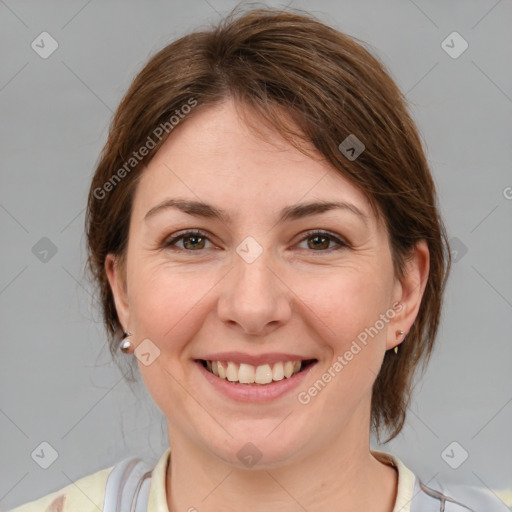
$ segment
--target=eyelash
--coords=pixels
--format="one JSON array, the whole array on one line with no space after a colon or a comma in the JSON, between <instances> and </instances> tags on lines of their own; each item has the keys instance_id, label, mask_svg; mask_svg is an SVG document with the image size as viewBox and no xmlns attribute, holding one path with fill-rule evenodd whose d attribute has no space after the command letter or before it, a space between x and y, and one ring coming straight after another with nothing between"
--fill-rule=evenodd
<instances>
[{"instance_id":1,"label":"eyelash","mask_svg":"<svg viewBox=\"0 0 512 512\"><path fill-rule=\"evenodd\" d=\"M194 236L197 236L211 241L206 232L199 230L188 230L170 238L165 239L162 244L161 248L168 248L172 250L178 249L187 252L203 252L200 250L195 251L182 248L177 248L175 245L179 240ZM312 250L309 252L328 253L345 248L350 248L349 244L332 234L328 232L320 230L307 231L303 238L298 242L300 243L315 236L321 236L337 243L339 247L332 248L324 250L317 250L319 251Z\"/></svg>"}]
</instances>

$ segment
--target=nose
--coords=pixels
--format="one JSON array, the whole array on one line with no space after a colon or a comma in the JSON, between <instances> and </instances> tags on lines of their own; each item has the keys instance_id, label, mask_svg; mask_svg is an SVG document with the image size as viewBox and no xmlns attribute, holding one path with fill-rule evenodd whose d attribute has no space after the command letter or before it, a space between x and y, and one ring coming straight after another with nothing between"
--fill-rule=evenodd
<instances>
[{"instance_id":1,"label":"nose","mask_svg":"<svg viewBox=\"0 0 512 512\"><path fill-rule=\"evenodd\" d=\"M270 252L265 250L256 260L249 263L237 254L234 259L234 267L223 281L218 304L218 314L221 321L240 329L247 334L263 336L267 335L287 322L291 316L291 307L290 300L293 294L275 268L278 266L273 264Z\"/></svg>"}]
</instances>

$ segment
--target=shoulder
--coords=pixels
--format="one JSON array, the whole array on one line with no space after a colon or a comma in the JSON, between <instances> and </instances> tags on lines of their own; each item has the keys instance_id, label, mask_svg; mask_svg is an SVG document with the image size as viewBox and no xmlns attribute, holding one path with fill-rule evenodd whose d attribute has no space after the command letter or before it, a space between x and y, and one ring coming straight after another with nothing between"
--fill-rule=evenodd
<instances>
[{"instance_id":1,"label":"shoulder","mask_svg":"<svg viewBox=\"0 0 512 512\"><path fill-rule=\"evenodd\" d=\"M411 502L410 512L436 512L440 511L449 512L502 512L508 509L504 502L499 499L497 494L481 487L459 484L440 483L438 480L434 479L425 485L418 477L415 481L414 497Z\"/></svg>"},{"instance_id":2,"label":"shoulder","mask_svg":"<svg viewBox=\"0 0 512 512\"><path fill-rule=\"evenodd\" d=\"M33 501L31 501L11 510L10 512L74 512L78 511L83 512L97 512L103 508L106 484L108 477L114 466L112 466L81 478L59 490L53 492Z\"/></svg>"},{"instance_id":3,"label":"shoulder","mask_svg":"<svg viewBox=\"0 0 512 512\"><path fill-rule=\"evenodd\" d=\"M486 489L481 487L466 485L459 483L448 483L434 478L425 483L396 456L390 453L372 450L372 454L380 461L395 466L399 474L397 498L393 512L505 512L509 510L507 503L512 502L512 487L501 491Z\"/></svg>"}]
</instances>

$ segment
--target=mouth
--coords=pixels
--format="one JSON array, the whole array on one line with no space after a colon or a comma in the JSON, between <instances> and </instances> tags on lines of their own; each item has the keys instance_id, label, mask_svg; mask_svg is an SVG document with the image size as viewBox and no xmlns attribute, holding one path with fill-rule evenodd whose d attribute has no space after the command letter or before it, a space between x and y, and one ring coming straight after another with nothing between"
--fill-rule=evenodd
<instances>
[{"instance_id":1,"label":"mouth","mask_svg":"<svg viewBox=\"0 0 512 512\"><path fill-rule=\"evenodd\" d=\"M307 370L317 363L317 359L286 361L260 365L256 367L252 365L243 363L239 364L231 361L212 361L197 359L195 361L203 366L209 373L214 375L220 379L227 381L233 384L238 384L244 386L267 386L285 380L290 379L296 375Z\"/></svg>"}]
</instances>

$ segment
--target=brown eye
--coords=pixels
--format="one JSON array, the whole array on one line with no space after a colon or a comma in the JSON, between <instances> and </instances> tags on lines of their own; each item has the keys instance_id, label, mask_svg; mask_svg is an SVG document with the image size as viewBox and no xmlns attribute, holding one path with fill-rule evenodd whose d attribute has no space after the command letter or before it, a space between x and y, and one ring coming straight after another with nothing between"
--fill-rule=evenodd
<instances>
[{"instance_id":1,"label":"brown eye","mask_svg":"<svg viewBox=\"0 0 512 512\"><path fill-rule=\"evenodd\" d=\"M184 250L191 252L197 252L207 248L205 244L210 241L209 237L204 232L197 230L183 232L176 235L163 242L162 247L171 249ZM329 252L341 249L345 247L349 247L349 245L336 236L330 233L322 231L315 231L307 233L300 243L307 241L307 248L314 252ZM329 247L333 243L338 247ZM177 245L180 241L183 245Z\"/></svg>"},{"instance_id":2,"label":"brown eye","mask_svg":"<svg viewBox=\"0 0 512 512\"><path fill-rule=\"evenodd\" d=\"M327 249L331 240L328 237L319 235L315 235L307 238L312 241L312 244L310 244L310 248L317 249Z\"/></svg>"},{"instance_id":3,"label":"brown eye","mask_svg":"<svg viewBox=\"0 0 512 512\"><path fill-rule=\"evenodd\" d=\"M190 252L196 251L200 250L205 249L205 243L210 239L201 231L188 231L177 235L171 238L166 240L162 245L163 247L172 249L176 248L186 250ZM179 241L183 241L182 246L177 245Z\"/></svg>"},{"instance_id":4,"label":"brown eye","mask_svg":"<svg viewBox=\"0 0 512 512\"><path fill-rule=\"evenodd\" d=\"M189 235L181 238L184 240L184 246L188 249L200 249L204 248L204 244L206 240L205 238L200 236L194 235ZM187 241L189 241L188 245Z\"/></svg>"},{"instance_id":5,"label":"brown eye","mask_svg":"<svg viewBox=\"0 0 512 512\"><path fill-rule=\"evenodd\" d=\"M344 242L337 237L327 232L321 231L308 232L307 236L302 239L301 242L307 241L308 248L314 251L319 252L330 252L331 249L336 250L340 249L344 247L348 247L348 244ZM337 247L329 248L329 244L333 242L339 246Z\"/></svg>"}]
</instances>

